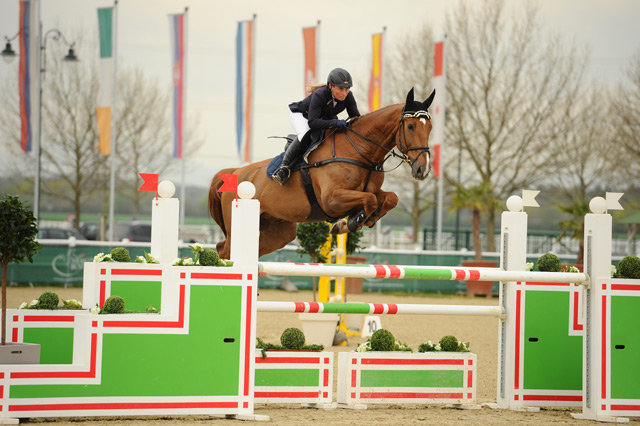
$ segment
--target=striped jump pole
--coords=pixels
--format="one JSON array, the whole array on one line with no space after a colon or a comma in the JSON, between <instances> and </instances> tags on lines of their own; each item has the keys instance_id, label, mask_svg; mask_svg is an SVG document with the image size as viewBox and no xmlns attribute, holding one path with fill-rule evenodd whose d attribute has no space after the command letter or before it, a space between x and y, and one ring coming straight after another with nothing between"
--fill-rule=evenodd
<instances>
[{"instance_id":1,"label":"striped jump pole","mask_svg":"<svg viewBox=\"0 0 640 426\"><path fill-rule=\"evenodd\" d=\"M341 303L297 302L263 301L257 301L257 310L261 312L319 313L364 314L378 315L382 314L397 315L407 314L430 315L448 315L504 317L504 309L500 306L458 305L409 304L393 304L349 302Z\"/></svg>"},{"instance_id":2,"label":"striped jump pole","mask_svg":"<svg viewBox=\"0 0 640 426\"><path fill-rule=\"evenodd\" d=\"M451 280L472 281L557 282L584 283L588 281L588 276L584 273L557 272L509 271L493 268L474 268L452 267L385 265L343 265L311 263L301 263L259 262L259 275L264 276L268 275L297 276L326 276L359 278L404 279Z\"/></svg>"}]
</instances>

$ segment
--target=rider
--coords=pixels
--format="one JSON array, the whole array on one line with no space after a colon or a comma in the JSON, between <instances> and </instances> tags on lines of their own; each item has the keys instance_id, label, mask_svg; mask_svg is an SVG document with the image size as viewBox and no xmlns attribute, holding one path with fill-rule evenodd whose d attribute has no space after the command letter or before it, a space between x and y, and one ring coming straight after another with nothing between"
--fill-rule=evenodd
<instances>
[{"instance_id":1,"label":"rider","mask_svg":"<svg viewBox=\"0 0 640 426\"><path fill-rule=\"evenodd\" d=\"M298 137L287 148L281 165L270 177L282 186L287 182L290 176L290 167L299 155L304 154L311 142L311 130L324 130L330 128L347 128L347 121L337 118L337 114L346 109L350 119L360 115L354 96L350 91L352 84L352 78L347 70L340 68L335 68L328 74L327 83L312 87L310 95L301 101L289 104L290 114L290 121Z\"/></svg>"}]
</instances>

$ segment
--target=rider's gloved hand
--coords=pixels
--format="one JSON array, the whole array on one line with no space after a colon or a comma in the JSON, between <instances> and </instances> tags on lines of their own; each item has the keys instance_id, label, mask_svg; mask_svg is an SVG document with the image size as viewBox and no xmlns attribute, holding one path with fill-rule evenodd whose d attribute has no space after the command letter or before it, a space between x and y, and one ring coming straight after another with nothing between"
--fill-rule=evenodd
<instances>
[{"instance_id":1,"label":"rider's gloved hand","mask_svg":"<svg viewBox=\"0 0 640 426\"><path fill-rule=\"evenodd\" d=\"M336 128L345 128L347 127L347 123L345 120L339 119L336 124Z\"/></svg>"}]
</instances>

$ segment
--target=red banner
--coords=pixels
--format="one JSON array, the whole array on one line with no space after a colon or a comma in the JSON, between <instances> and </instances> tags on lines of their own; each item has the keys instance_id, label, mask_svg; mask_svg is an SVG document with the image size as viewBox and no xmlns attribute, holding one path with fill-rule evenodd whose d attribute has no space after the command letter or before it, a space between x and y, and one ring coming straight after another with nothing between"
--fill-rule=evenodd
<instances>
[{"instance_id":1,"label":"red banner","mask_svg":"<svg viewBox=\"0 0 640 426\"><path fill-rule=\"evenodd\" d=\"M383 60L383 53L382 49L383 45L383 33L379 33L372 36L372 61L371 74L368 95L369 111L371 112L380 108L382 99L382 82Z\"/></svg>"}]
</instances>

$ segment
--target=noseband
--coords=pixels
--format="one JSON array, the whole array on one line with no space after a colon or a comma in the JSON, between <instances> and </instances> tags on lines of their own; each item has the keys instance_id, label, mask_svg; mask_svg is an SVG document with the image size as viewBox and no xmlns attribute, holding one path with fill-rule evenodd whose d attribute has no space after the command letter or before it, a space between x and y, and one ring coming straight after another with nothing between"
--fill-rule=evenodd
<instances>
[{"instance_id":1,"label":"noseband","mask_svg":"<svg viewBox=\"0 0 640 426\"><path fill-rule=\"evenodd\" d=\"M428 146L424 147L409 147L406 138L406 134L404 128L404 124L405 118L424 118L430 121L431 117L430 114L424 110L420 110L415 112L403 112L403 113L399 121L398 130L398 145L400 150L404 157L403 160L412 167L415 161L425 152L430 156L430 149ZM413 162L409 160L408 153L413 150L417 150L422 151L414 158Z\"/></svg>"}]
</instances>

